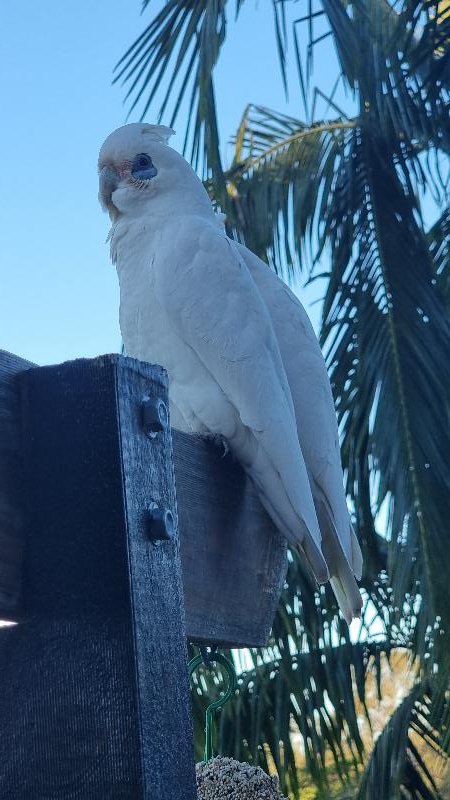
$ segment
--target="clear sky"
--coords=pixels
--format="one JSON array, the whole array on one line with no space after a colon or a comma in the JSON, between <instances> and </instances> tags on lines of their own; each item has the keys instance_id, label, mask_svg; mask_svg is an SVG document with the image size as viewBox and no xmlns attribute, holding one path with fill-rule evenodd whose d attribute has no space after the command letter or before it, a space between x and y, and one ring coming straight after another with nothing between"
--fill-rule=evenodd
<instances>
[{"instance_id":1,"label":"clear sky","mask_svg":"<svg viewBox=\"0 0 450 800\"><path fill-rule=\"evenodd\" d=\"M112 3L81 1L73 5L49 0L39 4L26 0L3 5L1 16L2 31L0 85L3 122L0 129L2 191L0 197L0 347L43 364L120 349L117 278L105 242L110 222L98 206L96 163L99 146L111 130L127 121L123 87L111 86L112 67L161 5L161 0L153 0L142 18L139 0L116 0ZM267 0L246 0L237 25L230 18L230 35L217 71L217 93L224 144L235 131L246 103L250 101L302 116L292 51L290 103L285 100L278 66L271 5ZM330 83L337 71L328 44L320 61L318 75ZM172 142L180 148L185 120L177 121L178 135ZM310 289L303 299L307 306L312 298ZM154 122L158 107L146 119Z\"/></svg>"}]
</instances>

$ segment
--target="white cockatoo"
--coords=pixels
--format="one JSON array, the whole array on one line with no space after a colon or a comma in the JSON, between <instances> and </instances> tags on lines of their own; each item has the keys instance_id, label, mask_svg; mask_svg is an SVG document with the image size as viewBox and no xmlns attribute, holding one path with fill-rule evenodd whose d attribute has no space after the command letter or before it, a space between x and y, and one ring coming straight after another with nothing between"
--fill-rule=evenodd
<instances>
[{"instance_id":1,"label":"white cockatoo","mask_svg":"<svg viewBox=\"0 0 450 800\"><path fill-rule=\"evenodd\" d=\"M165 366L169 376L171 425L181 430L220 438L239 460L255 485L263 505L289 543L303 554L319 584L329 579L347 623L360 613L362 600L355 578L361 577L362 555L346 507L335 410L323 356L305 310L287 286L253 253L228 237L202 183L185 159L167 144L171 128L135 122L117 129L105 140L99 155L99 199L111 218L110 245L120 284L120 325L126 352L131 356Z\"/></svg>"}]
</instances>

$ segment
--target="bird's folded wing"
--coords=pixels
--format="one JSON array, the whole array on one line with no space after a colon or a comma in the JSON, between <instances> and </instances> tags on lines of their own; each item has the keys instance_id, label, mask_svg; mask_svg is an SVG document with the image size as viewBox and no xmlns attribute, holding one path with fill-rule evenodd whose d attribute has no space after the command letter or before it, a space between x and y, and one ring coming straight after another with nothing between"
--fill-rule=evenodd
<instances>
[{"instance_id":1,"label":"bird's folded wing","mask_svg":"<svg viewBox=\"0 0 450 800\"><path fill-rule=\"evenodd\" d=\"M298 438L291 394L269 314L245 264L222 231L216 226L194 217L186 217L166 231L164 253L159 254L154 287L158 299L179 336L193 349L227 400L237 412L240 427L250 434L246 439L238 435L230 444L264 496L266 506L292 543L302 545L318 579L327 580L328 572L320 548L321 537L307 472Z\"/></svg>"},{"instance_id":2,"label":"bird's folded wing","mask_svg":"<svg viewBox=\"0 0 450 800\"><path fill-rule=\"evenodd\" d=\"M235 243L233 245L245 261L254 280L262 295L270 314L292 395L299 439L309 476L322 536L322 551L325 555L330 573L334 574L337 559L331 555L335 550L333 542L336 536L339 541L339 551L347 560L357 578L361 578L362 564L361 550L351 524L345 496L336 415L330 383L324 359L317 339L307 313L298 299L284 283L254 254L242 245Z\"/></svg>"}]
</instances>

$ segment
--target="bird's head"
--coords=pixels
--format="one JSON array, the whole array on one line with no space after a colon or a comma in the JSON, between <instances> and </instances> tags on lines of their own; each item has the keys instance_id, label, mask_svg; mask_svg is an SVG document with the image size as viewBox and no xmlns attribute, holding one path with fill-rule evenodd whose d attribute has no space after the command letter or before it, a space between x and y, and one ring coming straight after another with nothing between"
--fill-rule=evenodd
<instances>
[{"instance_id":1,"label":"bird's head","mask_svg":"<svg viewBox=\"0 0 450 800\"><path fill-rule=\"evenodd\" d=\"M171 128L143 123L132 123L121 127L111 133L101 147L98 164L99 178L99 199L103 208L109 212L111 219L115 220L120 214L120 194L125 195L122 199L126 202L127 194L134 198L154 190L161 167L161 151L167 150L167 141L174 132Z\"/></svg>"},{"instance_id":2,"label":"bird's head","mask_svg":"<svg viewBox=\"0 0 450 800\"><path fill-rule=\"evenodd\" d=\"M132 123L119 128L108 136L101 148L98 161L99 179L99 199L103 208L108 211L111 218L115 222L122 213L140 213L144 204L146 212L148 202L157 199L166 198L169 208L175 191L188 181L191 189L197 183L204 192L201 183L185 159L166 144L174 132L171 128L143 123Z\"/></svg>"}]
</instances>

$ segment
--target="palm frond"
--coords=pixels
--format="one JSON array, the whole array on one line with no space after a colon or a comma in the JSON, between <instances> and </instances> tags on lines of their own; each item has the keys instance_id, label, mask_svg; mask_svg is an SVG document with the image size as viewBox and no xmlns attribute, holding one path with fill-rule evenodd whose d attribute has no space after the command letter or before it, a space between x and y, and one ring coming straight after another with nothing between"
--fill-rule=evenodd
<instances>
[{"instance_id":1,"label":"palm frond","mask_svg":"<svg viewBox=\"0 0 450 800\"><path fill-rule=\"evenodd\" d=\"M320 122L310 128L297 119L257 106L249 106L245 111L235 141L235 160L226 174L228 193L223 209L226 213L229 227L235 236L263 258L269 260L275 269L283 269L284 264L288 275L293 265L298 263L298 254L303 251L300 261L303 265L314 258L311 245L314 240L313 227L320 213L321 198L326 195L332 182L335 166L346 132L355 125L351 120L337 120L330 122ZM214 185L210 184L210 191L214 193Z\"/></svg>"},{"instance_id":2,"label":"palm frond","mask_svg":"<svg viewBox=\"0 0 450 800\"><path fill-rule=\"evenodd\" d=\"M274 15L274 23L277 47L283 85L286 95L288 90L286 69L287 57L287 25L284 2L280 2L279 0L272 0L272 3Z\"/></svg>"},{"instance_id":3,"label":"palm frond","mask_svg":"<svg viewBox=\"0 0 450 800\"><path fill-rule=\"evenodd\" d=\"M325 234L331 245L332 272L325 300L322 339L326 351L343 437L343 458L347 468L349 491L353 493L355 508L360 506L361 459L371 465L364 478L377 477L376 510L386 501L388 509L389 571L394 592L392 600L397 613L397 625L415 631L417 648L423 653L428 644L426 631L433 627L436 615L450 621L450 602L441 571L449 544L448 529L450 472L444 452L449 441L448 409L450 324L441 292L437 287L425 238L415 216L415 202L400 179L389 149L365 130L355 129L339 168L325 211ZM419 602L421 610L419 616L412 610Z\"/></svg>"},{"instance_id":4,"label":"palm frond","mask_svg":"<svg viewBox=\"0 0 450 800\"><path fill-rule=\"evenodd\" d=\"M409 57L410 70L419 76L424 94L432 116L445 120L447 116L445 106L442 102L442 88L448 92L450 88L450 62L449 58L450 42L450 20L448 4L439 0L435 0L424 4L408 3L405 13L409 18L417 17L420 23L415 26L414 36L411 42Z\"/></svg>"},{"instance_id":5,"label":"palm frond","mask_svg":"<svg viewBox=\"0 0 450 800\"><path fill-rule=\"evenodd\" d=\"M427 240L435 271L435 278L432 279L437 282L444 297L449 312L450 310L450 207L447 206L439 218L427 233Z\"/></svg>"},{"instance_id":6,"label":"palm frond","mask_svg":"<svg viewBox=\"0 0 450 800\"><path fill-rule=\"evenodd\" d=\"M400 159L410 158L410 170L416 173L416 178L423 181L427 179L417 160L417 154L423 147L450 148L450 127L448 113L450 74L448 54L450 42L450 19L438 0L424 3L420 0L406 0L401 3L392 3L386 0L320 0L320 7L325 12L340 66L342 79L352 90L360 105L362 115L375 109L380 132ZM313 8L303 21L309 25L308 53L316 46L312 32ZM304 29L294 26L294 37L298 53L300 49L299 37ZM304 84L304 72L300 66L300 80Z\"/></svg>"},{"instance_id":7,"label":"palm frond","mask_svg":"<svg viewBox=\"0 0 450 800\"><path fill-rule=\"evenodd\" d=\"M170 67L171 73L170 81L164 85L163 96L158 115L158 121L162 118L171 102L170 126L174 124L184 99L190 86L185 143L185 152L190 143L189 157L194 166L204 165L214 175L219 196L224 189L213 81L213 73L226 33L226 0L205 0L201 3L190 0L169 0L115 66L116 80L129 85L125 100L132 99L129 114L140 104L142 108L141 118L145 118ZM145 0L144 9L150 4L150 0Z\"/></svg>"},{"instance_id":8,"label":"palm frond","mask_svg":"<svg viewBox=\"0 0 450 800\"><path fill-rule=\"evenodd\" d=\"M431 700L427 686L419 683L414 685L410 692L393 714L378 738L361 781L358 800L378 800L382 797L390 798L405 797L415 800L439 800L441 796L429 763L424 759L423 744L427 741L431 746L431 756L435 759L439 748L435 731L431 727L428 720Z\"/></svg>"}]
</instances>

